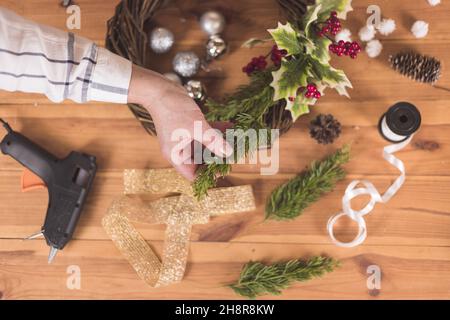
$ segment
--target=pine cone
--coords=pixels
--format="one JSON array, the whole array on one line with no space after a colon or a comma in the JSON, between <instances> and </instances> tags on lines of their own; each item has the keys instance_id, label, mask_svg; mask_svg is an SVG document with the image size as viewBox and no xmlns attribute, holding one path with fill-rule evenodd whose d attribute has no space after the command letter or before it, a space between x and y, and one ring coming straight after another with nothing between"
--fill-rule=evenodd
<instances>
[{"instance_id":1,"label":"pine cone","mask_svg":"<svg viewBox=\"0 0 450 320\"><path fill-rule=\"evenodd\" d=\"M389 58L392 68L397 71L401 74L410 78L416 81L424 83L433 84L439 79L441 72L441 62L433 57L427 56L412 52L401 52Z\"/></svg>"},{"instance_id":2,"label":"pine cone","mask_svg":"<svg viewBox=\"0 0 450 320\"><path fill-rule=\"evenodd\" d=\"M321 114L311 121L310 128L310 134L312 138L316 140L320 144L329 144L334 142L334 140L338 138L341 132L341 124L330 114L327 115Z\"/></svg>"}]
</instances>

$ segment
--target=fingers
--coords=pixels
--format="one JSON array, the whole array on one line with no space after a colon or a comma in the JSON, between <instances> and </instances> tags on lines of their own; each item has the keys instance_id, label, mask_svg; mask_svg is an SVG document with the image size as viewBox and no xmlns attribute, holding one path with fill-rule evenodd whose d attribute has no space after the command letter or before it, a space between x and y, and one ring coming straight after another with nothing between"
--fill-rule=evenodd
<instances>
[{"instance_id":1,"label":"fingers","mask_svg":"<svg viewBox=\"0 0 450 320\"><path fill-rule=\"evenodd\" d=\"M195 174L197 169L198 165L194 164L182 164L180 165L174 165L174 168L184 177L190 181L194 181L196 176Z\"/></svg>"},{"instance_id":2,"label":"fingers","mask_svg":"<svg viewBox=\"0 0 450 320\"><path fill-rule=\"evenodd\" d=\"M223 134L217 130L212 128L205 119L202 124L202 129L203 133L202 142L205 146L208 149L216 155L220 157L228 157L232 155L233 151L233 147L223 138Z\"/></svg>"}]
</instances>

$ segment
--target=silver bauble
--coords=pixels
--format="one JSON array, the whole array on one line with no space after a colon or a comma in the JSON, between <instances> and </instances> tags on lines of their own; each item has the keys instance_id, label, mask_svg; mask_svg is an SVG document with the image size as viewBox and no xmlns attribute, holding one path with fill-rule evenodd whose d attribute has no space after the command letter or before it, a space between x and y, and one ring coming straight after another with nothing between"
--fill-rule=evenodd
<instances>
[{"instance_id":1,"label":"silver bauble","mask_svg":"<svg viewBox=\"0 0 450 320\"><path fill-rule=\"evenodd\" d=\"M193 52L178 52L174 58L173 63L173 67L175 71L180 75L184 77L191 77L195 75L198 71L200 67L200 58Z\"/></svg>"},{"instance_id":2,"label":"silver bauble","mask_svg":"<svg viewBox=\"0 0 450 320\"><path fill-rule=\"evenodd\" d=\"M177 74L172 72L169 72L162 75L164 76L168 79L180 85L182 84L182 80L180 78Z\"/></svg>"},{"instance_id":3,"label":"silver bauble","mask_svg":"<svg viewBox=\"0 0 450 320\"><path fill-rule=\"evenodd\" d=\"M186 83L184 87L185 87L188 93L191 98L197 101L201 101L205 100L206 96L206 92L204 87L202 83L200 81L196 80L191 80Z\"/></svg>"},{"instance_id":4,"label":"silver bauble","mask_svg":"<svg viewBox=\"0 0 450 320\"><path fill-rule=\"evenodd\" d=\"M154 28L150 35L150 46L151 48L154 52L159 54L168 52L172 47L174 43L174 36L172 32L167 29L163 28Z\"/></svg>"},{"instance_id":5,"label":"silver bauble","mask_svg":"<svg viewBox=\"0 0 450 320\"><path fill-rule=\"evenodd\" d=\"M220 33L224 30L226 23L224 16L220 13L216 11L208 11L201 16L200 20L200 24L203 31L210 35L215 35Z\"/></svg>"},{"instance_id":6,"label":"silver bauble","mask_svg":"<svg viewBox=\"0 0 450 320\"><path fill-rule=\"evenodd\" d=\"M207 56L210 58L217 58L224 54L227 50L227 45L225 41L218 35L214 35L209 38L209 39L206 45Z\"/></svg>"}]
</instances>

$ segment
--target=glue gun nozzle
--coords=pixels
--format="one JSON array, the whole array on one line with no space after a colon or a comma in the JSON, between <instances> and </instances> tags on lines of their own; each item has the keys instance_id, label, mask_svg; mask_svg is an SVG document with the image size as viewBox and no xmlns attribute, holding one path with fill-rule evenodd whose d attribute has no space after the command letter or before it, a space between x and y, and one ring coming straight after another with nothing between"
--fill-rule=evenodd
<instances>
[{"instance_id":1,"label":"glue gun nozzle","mask_svg":"<svg viewBox=\"0 0 450 320\"><path fill-rule=\"evenodd\" d=\"M31 240L44 236L44 235L43 231L39 231L39 232L33 234L23 239L23 240L27 241L25 240Z\"/></svg>"},{"instance_id":2,"label":"glue gun nozzle","mask_svg":"<svg viewBox=\"0 0 450 320\"><path fill-rule=\"evenodd\" d=\"M56 256L57 252L58 254L58 249L54 247L51 247L50 250L48 258L48 264L51 264Z\"/></svg>"}]
</instances>

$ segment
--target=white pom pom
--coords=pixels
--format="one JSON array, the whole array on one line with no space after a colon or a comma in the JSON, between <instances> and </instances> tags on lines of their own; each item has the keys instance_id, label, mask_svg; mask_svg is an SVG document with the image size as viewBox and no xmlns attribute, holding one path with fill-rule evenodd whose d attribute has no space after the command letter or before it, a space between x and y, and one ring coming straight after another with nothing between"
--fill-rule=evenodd
<instances>
[{"instance_id":1,"label":"white pom pom","mask_svg":"<svg viewBox=\"0 0 450 320\"><path fill-rule=\"evenodd\" d=\"M360 29L359 34L360 39L365 42L369 41L373 39L376 33L375 27L372 25L366 25L366 26Z\"/></svg>"},{"instance_id":2,"label":"white pom pom","mask_svg":"<svg viewBox=\"0 0 450 320\"><path fill-rule=\"evenodd\" d=\"M411 29L411 31L416 38L423 38L428 34L429 28L429 24L424 21L416 21L413 25Z\"/></svg>"},{"instance_id":3,"label":"white pom pom","mask_svg":"<svg viewBox=\"0 0 450 320\"><path fill-rule=\"evenodd\" d=\"M366 48L365 47L366 52L370 58L374 58L380 55L381 51L382 51L383 47L380 41L375 39L376 40L371 40L371 41L367 43Z\"/></svg>"},{"instance_id":4,"label":"white pom pom","mask_svg":"<svg viewBox=\"0 0 450 320\"><path fill-rule=\"evenodd\" d=\"M342 29L335 37L335 39L337 42L342 40L343 41L348 42L346 41L350 42L352 41L351 38L351 33L349 29Z\"/></svg>"},{"instance_id":5,"label":"white pom pom","mask_svg":"<svg viewBox=\"0 0 450 320\"><path fill-rule=\"evenodd\" d=\"M388 35L395 31L396 27L396 24L394 20L392 19L383 19L379 24L377 27L377 30L383 35Z\"/></svg>"},{"instance_id":6,"label":"white pom pom","mask_svg":"<svg viewBox=\"0 0 450 320\"><path fill-rule=\"evenodd\" d=\"M439 4L440 4L441 1L439 0L428 0L428 2L431 6L435 6Z\"/></svg>"}]
</instances>

